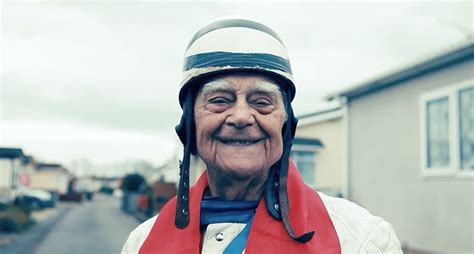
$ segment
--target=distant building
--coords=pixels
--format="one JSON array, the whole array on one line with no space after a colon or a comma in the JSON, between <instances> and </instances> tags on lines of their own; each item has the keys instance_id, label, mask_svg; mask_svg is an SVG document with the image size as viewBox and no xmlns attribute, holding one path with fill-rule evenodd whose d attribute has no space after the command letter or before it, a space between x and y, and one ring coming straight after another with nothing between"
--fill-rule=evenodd
<instances>
[{"instance_id":1,"label":"distant building","mask_svg":"<svg viewBox=\"0 0 474 254\"><path fill-rule=\"evenodd\" d=\"M307 114L298 117L299 120L292 149L291 156L300 171L303 178L307 184L318 190L334 196L347 196L346 189L345 161L345 155L346 149L343 129L344 119L344 113L340 107L336 107Z\"/></svg>"},{"instance_id":2,"label":"distant building","mask_svg":"<svg viewBox=\"0 0 474 254\"><path fill-rule=\"evenodd\" d=\"M55 192L59 194L63 194L67 193L68 189L68 185L70 181L73 177L61 164L38 163L36 167L36 171L31 178L31 187Z\"/></svg>"},{"instance_id":3,"label":"distant building","mask_svg":"<svg viewBox=\"0 0 474 254\"><path fill-rule=\"evenodd\" d=\"M197 181L202 174L207 168L207 167L203 160L201 160L199 156L191 156L190 169L190 183L191 185L197 182Z\"/></svg>"},{"instance_id":4,"label":"distant building","mask_svg":"<svg viewBox=\"0 0 474 254\"><path fill-rule=\"evenodd\" d=\"M36 169L36 162L33 156L29 155L25 155L22 160L22 170L19 172L18 177L18 185L23 187L27 187L31 186L31 178L33 175Z\"/></svg>"},{"instance_id":5,"label":"distant building","mask_svg":"<svg viewBox=\"0 0 474 254\"><path fill-rule=\"evenodd\" d=\"M473 253L474 225L474 42L469 43L409 67L341 92L331 98L341 100L346 113L347 123L344 131L347 138L348 152L347 165L349 198L365 207L370 211L385 218L393 224L402 243L412 247L444 253Z\"/></svg>"},{"instance_id":6,"label":"distant building","mask_svg":"<svg viewBox=\"0 0 474 254\"><path fill-rule=\"evenodd\" d=\"M148 183L151 184L155 183L157 181L169 183L173 183L177 184L179 181L179 163L178 154L175 154L169 159L160 166L158 168L154 169L153 173L148 175L147 180Z\"/></svg>"},{"instance_id":7,"label":"distant building","mask_svg":"<svg viewBox=\"0 0 474 254\"><path fill-rule=\"evenodd\" d=\"M23 163L24 155L22 149L18 148L0 147L0 201L5 202L9 202L13 200L15 196L15 190L19 183L19 177L18 177L23 170Z\"/></svg>"}]
</instances>

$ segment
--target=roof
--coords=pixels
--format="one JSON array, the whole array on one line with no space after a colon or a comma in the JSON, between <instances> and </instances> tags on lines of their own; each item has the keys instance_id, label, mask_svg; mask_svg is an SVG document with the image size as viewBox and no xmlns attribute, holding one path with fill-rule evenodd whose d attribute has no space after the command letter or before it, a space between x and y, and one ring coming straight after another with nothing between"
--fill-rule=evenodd
<instances>
[{"instance_id":1,"label":"roof","mask_svg":"<svg viewBox=\"0 0 474 254\"><path fill-rule=\"evenodd\" d=\"M62 165L61 164L49 163L38 163L36 167L39 170L57 170L62 169Z\"/></svg>"},{"instance_id":2,"label":"roof","mask_svg":"<svg viewBox=\"0 0 474 254\"><path fill-rule=\"evenodd\" d=\"M318 116L334 112L341 110L341 107L336 107L334 108L326 109L314 112L309 113L299 116L297 116L298 121L299 120L316 116Z\"/></svg>"},{"instance_id":3,"label":"roof","mask_svg":"<svg viewBox=\"0 0 474 254\"><path fill-rule=\"evenodd\" d=\"M334 107L321 110L310 113L305 114L297 117L298 121L298 127L302 127L313 124L326 121L330 121L335 119L342 118L344 115L344 111L343 111L341 106L336 106L338 107Z\"/></svg>"},{"instance_id":4,"label":"roof","mask_svg":"<svg viewBox=\"0 0 474 254\"><path fill-rule=\"evenodd\" d=\"M12 159L15 158L20 158L24 156L23 152L21 148L16 148L0 147L0 158L8 158Z\"/></svg>"},{"instance_id":5,"label":"roof","mask_svg":"<svg viewBox=\"0 0 474 254\"><path fill-rule=\"evenodd\" d=\"M295 137L293 140L293 145L299 145L316 146L322 147L324 146L320 140L318 139L303 138L299 137Z\"/></svg>"},{"instance_id":6,"label":"roof","mask_svg":"<svg viewBox=\"0 0 474 254\"><path fill-rule=\"evenodd\" d=\"M35 162L34 161L34 160L33 156L29 155L24 155L22 162L26 164Z\"/></svg>"},{"instance_id":7,"label":"roof","mask_svg":"<svg viewBox=\"0 0 474 254\"><path fill-rule=\"evenodd\" d=\"M349 100L354 99L379 90L398 85L403 82L449 66L474 58L474 40L470 40L462 45L436 56L420 62L379 78L369 81L327 97L328 101L338 97L345 97Z\"/></svg>"}]
</instances>

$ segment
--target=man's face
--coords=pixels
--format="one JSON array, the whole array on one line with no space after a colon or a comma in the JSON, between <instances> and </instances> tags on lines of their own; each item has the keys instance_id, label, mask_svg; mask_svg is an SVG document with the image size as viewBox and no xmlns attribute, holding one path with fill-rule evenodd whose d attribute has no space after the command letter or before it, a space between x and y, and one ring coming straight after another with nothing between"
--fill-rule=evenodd
<instances>
[{"instance_id":1,"label":"man's face","mask_svg":"<svg viewBox=\"0 0 474 254\"><path fill-rule=\"evenodd\" d=\"M206 164L209 170L217 170L222 173L235 178L244 179L251 177L262 176L267 173L269 168L280 159L283 149L283 143L281 131L286 118L286 114L282 95L276 83L262 75L256 74L233 74L224 76L211 80L202 87L196 99L194 109L196 128L196 135L197 149L200 157Z\"/></svg>"}]
</instances>

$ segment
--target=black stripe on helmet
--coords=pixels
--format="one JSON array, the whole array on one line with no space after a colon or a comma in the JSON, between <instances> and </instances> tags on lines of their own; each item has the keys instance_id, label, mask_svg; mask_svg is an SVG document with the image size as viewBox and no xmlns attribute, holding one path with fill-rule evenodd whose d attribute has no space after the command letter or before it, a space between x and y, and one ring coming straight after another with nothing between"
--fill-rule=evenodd
<instances>
[{"instance_id":1,"label":"black stripe on helmet","mask_svg":"<svg viewBox=\"0 0 474 254\"><path fill-rule=\"evenodd\" d=\"M279 36L270 28L260 23L254 21L242 19L227 19L223 20L217 21L207 25L199 30L193 37L190 41L186 49L187 51L191 45L198 39L204 35L211 32L219 29L235 27L239 27L252 29L260 31L266 33L270 35L276 39L284 46L283 42Z\"/></svg>"},{"instance_id":2,"label":"black stripe on helmet","mask_svg":"<svg viewBox=\"0 0 474 254\"><path fill-rule=\"evenodd\" d=\"M259 67L265 69L278 70L286 73L291 74L291 68L288 60L271 54L259 53L241 53L219 52L211 52L207 53L203 53L190 56L185 59L184 64L184 71L196 68L221 67L230 66L236 68L254 68Z\"/></svg>"}]
</instances>

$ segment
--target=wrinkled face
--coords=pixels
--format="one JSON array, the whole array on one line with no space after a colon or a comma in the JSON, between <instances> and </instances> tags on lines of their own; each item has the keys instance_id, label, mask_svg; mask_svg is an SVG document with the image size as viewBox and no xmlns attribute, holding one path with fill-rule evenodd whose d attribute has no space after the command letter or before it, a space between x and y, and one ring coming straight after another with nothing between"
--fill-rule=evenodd
<instances>
[{"instance_id":1,"label":"wrinkled face","mask_svg":"<svg viewBox=\"0 0 474 254\"><path fill-rule=\"evenodd\" d=\"M242 179L261 176L267 173L269 168L280 159L283 149L282 128L285 121L286 115L282 94L275 82L260 74L230 74L232 75L221 76L210 81L203 86L197 96L194 109L196 128L196 138L198 154L206 164L209 170L216 170L229 176Z\"/></svg>"}]
</instances>

